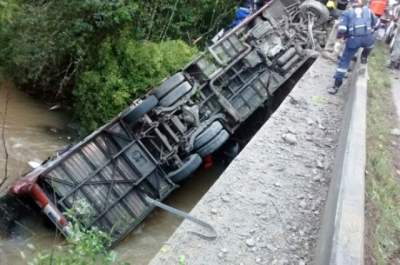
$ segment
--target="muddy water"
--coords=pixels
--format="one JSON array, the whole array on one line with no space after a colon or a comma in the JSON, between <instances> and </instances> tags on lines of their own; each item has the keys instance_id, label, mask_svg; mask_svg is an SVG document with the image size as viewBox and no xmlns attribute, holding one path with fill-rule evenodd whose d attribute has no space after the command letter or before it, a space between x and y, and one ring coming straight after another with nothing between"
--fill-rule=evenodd
<instances>
[{"instance_id":1,"label":"muddy water","mask_svg":"<svg viewBox=\"0 0 400 265\"><path fill-rule=\"evenodd\" d=\"M28 170L28 166L27 162L33 160L39 161L46 158L56 150L67 144L66 136L59 133L65 129L67 120L66 117L58 113L50 112L44 104L35 101L30 98L20 91L16 89L8 82L3 82L0 87L0 178L3 179L5 174L5 167L6 163L3 136L6 143L6 149L8 154L7 173L8 180L6 185L10 183L15 178Z\"/></svg>"},{"instance_id":2,"label":"muddy water","mask_svg":"<svg viewBox=\"0 0 400 265\"><path fill-rule=\"evenodd\" d=\"M29 170L28 161L35 161L39 162L45 159L55 151L69 143L68 136L64 132L68 121L67 117L59 113L49 111L46 105L33 100L25 94L12 86L11 82L2 82L0 85L0 180L2 181L7 173L7 178L1 189L3 193L13 180ZM28 262L22 258L31 255L35 252L35 248L50 246L53 241L54 236L51 230L43 226L40 218L29 218L31 219L21 220L14 231L11 239L0 239L0 264L25 264ZM8 154L8 159L6 159L6 151Z\"/></svg>"},{"instance_id":3,"label":"muddy water","mask_svg":"<svg viewBox=\"0 0 400 265\"><path fill-rule=\"evenodd\" d=\"M8 180L2 190L14 179L30 169L27 162L34 160L40 161L69 143L69 136L65 131L66 126L69 121L68 117L56 112L51 112L46 105L33 100L29 97L16 89L10 83L6 82L0 85L0 136L4 121L5 128L4 133L7 151L9 155L7 170ZM56 234L54 230L46 226L40 215L35 216L29 215L17 224L11 238L5 239L0 239L0 265L24 265L41 250L48 249L58 244L64 244L63 238ZM127 238L117 246L116 250L122 260L134 265L147 264L182 221L178 218L160 210L156 210L148 217L144 223ZM181 209L188 211L192 208L205 192L214 182L223 169L223 165L216 165L213 169L197 173L192 179L185 183L169 197L166 203ZM0 181L4 177L5 151L0 137Z\"/></svg>"}]
</instances>

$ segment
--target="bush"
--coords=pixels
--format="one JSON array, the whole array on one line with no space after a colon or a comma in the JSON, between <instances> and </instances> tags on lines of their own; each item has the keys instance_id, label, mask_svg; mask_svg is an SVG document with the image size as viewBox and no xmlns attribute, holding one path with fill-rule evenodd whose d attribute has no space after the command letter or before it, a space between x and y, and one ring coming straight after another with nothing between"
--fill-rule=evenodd
<instances>
[{"instance_id":1,"label":"bush","mask_svg":"<svg viewBox=\"0 0 400 265\"><path fill-rule=\"evenodd\" d=\"M90 217L89 206L83 202L79 201L66 213L64 213L71 221L72 226L71 233L67 239L67 244L63 246L57 246L52 250L39 253L29 264L30 265L102 265L130 265L127 263L123 263L119 261L115 252L107 250L111 242L111 237L95 227L87 229L84 225Z\"/></svg>"},{"instance_id":2,"label":"bush","mask_svg":"<svg viewBox=\"0 0 400 265\"><path fill-rule=\"evenodd\" d=\"M151 87L159 83L163 78L176 71L191 59L196 52L196 49L190 47L181 41L167 41L159 43L147 42L139 42L123 38L115 42L108 40L103 43L99 50L99 61L95 66L83 72L80 77L74 93L76 99L74 109L78 110L76 114L84 129L93 130L119 112L133 100L142 95Z\"/></svg>"},{"instance_id":3,"label":"bush","mask_svg":"<svg viewBox=\"0 0 400 265\"><path fill-rule=\"evenodd\" d=\"M90 56L95 47L107 36L114 33L115 29L132 22L132 13L137 6L127 4L122 0L107 1L91 0L49 1L45 0L37 1L19 0L19 7L13 11L12 18L2 25L3 29L0 38L0 61L14 81L19 85L41 94L59 95L63 93L64 88L72 85L76 74L86 58Z\"/></svg>"}]
</instances>

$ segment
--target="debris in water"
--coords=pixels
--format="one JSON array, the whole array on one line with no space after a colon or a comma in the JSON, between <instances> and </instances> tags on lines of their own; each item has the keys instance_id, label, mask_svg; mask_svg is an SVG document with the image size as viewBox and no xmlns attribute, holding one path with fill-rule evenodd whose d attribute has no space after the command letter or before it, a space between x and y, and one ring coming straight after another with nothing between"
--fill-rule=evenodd
<instances>
[{"instance_id":1,"label":"debris in water","mask_svg":"<svg viewBox=\"0 0 400 265\"><path fill-rule=\"evenodd\" d=\"M39 167L42 163L41 162L33 161L29 161L28 163L31 168L34 169Z\"/></svg>"},{"instance_id":2,"label":"debris in water","mask_svg":"<svg viewBox=\"0 0 400 265\"><path fill-rule=\"evenodd\" d=\"M34 245L30 243L28 243L27 246L28 249L32 250L32 251L36 249Z\"/></svg>"},{"instance_id":3,"label":"debris in water","mask_svg":"<svg viewBox=\"0 0 400 265\"><path fill-rule=\"evenodd\" d=\"M57 105L54 105L48 109L51 111L53 111L61 108L61 105L59 104L55 104Z\"/></svg>"}]
</instances>

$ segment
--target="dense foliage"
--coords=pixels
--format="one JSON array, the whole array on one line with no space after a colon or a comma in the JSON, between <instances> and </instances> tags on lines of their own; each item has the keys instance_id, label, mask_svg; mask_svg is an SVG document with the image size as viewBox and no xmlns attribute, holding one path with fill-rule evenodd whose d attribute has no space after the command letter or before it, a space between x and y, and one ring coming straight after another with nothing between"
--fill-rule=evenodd
<instances>
[{"instance_id":1,"label":"dense foliage","mask_svg":"<svg viewBox=\"0 0 400 265\"><path fill-rule=\"evenodd\" d=\"M130 0L0 0L0 65L15 82L29 92L51 100L73 100L77 116L85 127L92 129L120 110L133 98L160 81L164 77L180 68L196 53L196 49L192 48L193 44L202 45L231 18L231 13L236 2L227 0L154 0L150 1Z\"/></svg>"},{"instance_id":2,"label":"dense foliage","mask_svg":"<svg viewBox=\"0 0 400 265\"><path fill-rule=\"evenodd\" d=\"M81 121L85 124L87 128L93 129L99 126L101 122L112 117L125 107L129 101L136 98L146 92L146 89L158 83L165 77L177 70L189 60L195 53L196 49L190 47L181 41L167 41L159 43L147 42L142 43L132 40L128 40L124 38L120 38L116 41L108 40L104 42L99 49L100 58L96 65L87 70L82 72L74 93L76 100L76 109L85 115L80 115Z\"/></svg>"}]
</instances>

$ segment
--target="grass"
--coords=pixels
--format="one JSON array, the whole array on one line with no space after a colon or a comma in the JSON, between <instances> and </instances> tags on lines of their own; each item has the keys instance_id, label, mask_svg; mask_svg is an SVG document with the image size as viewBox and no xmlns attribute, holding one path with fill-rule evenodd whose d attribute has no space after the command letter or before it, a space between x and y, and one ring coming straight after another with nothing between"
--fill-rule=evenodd
<instances>
[{"instance_id":1,"label":"grass","mask_svg":"<svg viewBox=\"0 0 400 265\"><path fill-rule=\"evenodd\" d=\"M386 48L382 45L377 45L369 60L369 73L370 77L368 85L368 91L367 138L367 166L366 187L367 209L367 232L369 229L368 241L367 256L372 256L372 264L392 264L394 257L399 254L400 246L400 189L399 180L395 176L395 167L394 163L395 155L393 148L391 146L393 139L390 132L396 122L396 120L391 90L390 76L386 66L388 55Z\"/></svg>"}]
</instances>

